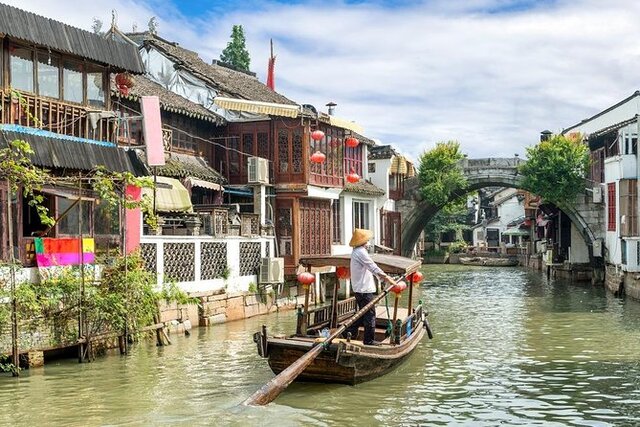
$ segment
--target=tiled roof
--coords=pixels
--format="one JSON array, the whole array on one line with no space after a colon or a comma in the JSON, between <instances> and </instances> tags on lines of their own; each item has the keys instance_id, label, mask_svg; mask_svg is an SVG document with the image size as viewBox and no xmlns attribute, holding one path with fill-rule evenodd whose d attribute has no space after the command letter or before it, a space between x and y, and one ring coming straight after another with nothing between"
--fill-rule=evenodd
<instances>
[{"instance_id":1,"label":"tiled roof","mask_svg":"<svg viewBox=\"0 0 640 427\"><path fill-rule=\"evenodd\" d=\"M225 178L207 164L207 163L202 157L198 157L176 153L172 153L167 157L165 166L158 167L157 171L158 175L183 179L181 178L193 177L215 183L222 184L226 182Z\"/></svg>"},{"instance_id":2,"label":"tiled roof","mask_svg":"<svg viewBox=\"0 0 640 427\"><path fill-rule=\"evenodd\" d=\"M128 99L136 102L140 96L158 96L161 107L164 110L215 123L219 125L224 124L225 120L220 116L209 110L203 106L195 103L175 93L164 88L160 85L143 76L131 76L134 84L127 96L122 95L116 88L112 82L112 92L115 96Z\"/></svg>"},{"instance_id":3,"label":"tiled roof","mask_svg":"<svg viewBox=\"0 0 640 427\"><path fill-rule=\"evenodd\" d=\"M370 160L385 159L389 159L393 157L399 155L391 145L381 145L375 146L369 148L369 152L368 159Z\"/></svg>"},{"instance_id":4,"label":"tiled roof","mask_svg":"<svg viewBox=\"0 0 640 427\"><path fill-rule=\"evenodd\" d=\"M350 193L364 194L368 195L377 196L381 196L385 194L384 190L365 180L361 179L361 180L355 183L346 183L343 189L343 192Z\"/></svg>"},{"instance_id":5,"label":"tiled roof","mask_svg":"<svg viewBox=\"0 0 640 427\"><path fill-rule=\"evenodd\" d=\"M189 70L218 90L222 96L265 102L296 105L295 102L270 89L256 78L254 74L236 70L221 64L217 61L212 64L203 61L197 53L181 47L176 43L170 42L150 33L134 33L126 35L133 40L147 46L153 46L176 62L176 64Z\"/></svg>"},{"instance_id":6,"label":"tiled roof","mask_svg":"<svg viewBox=\"0 0 640 427\"><path fill-rule=\"evenodd\" d=\"M18 39L37 45L45 46L55 51L72 54L134 73L143 73L144 69L140 56L135 46L106 39L97 34L68 25L61 22L4 4L0 4L0 32L4 35Z\"/></svg>"}]
</instances>

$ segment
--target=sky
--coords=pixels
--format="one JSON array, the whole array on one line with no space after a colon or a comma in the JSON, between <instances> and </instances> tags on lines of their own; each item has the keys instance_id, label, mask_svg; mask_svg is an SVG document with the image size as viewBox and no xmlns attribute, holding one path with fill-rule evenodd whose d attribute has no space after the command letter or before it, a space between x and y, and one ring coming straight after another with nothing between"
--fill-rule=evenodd
<instances>
[{"instance_id":1,"label":"sky","mask_svg":"<svg viewBox=\"0 0 640 427\"><path fill-rule=\"evenodd\" d=\"M6 3L89 30L94 18L100 18L108 29L114 8L121 31L144 30L151 16L158 18L158 35L199 53L203 60L217 59L229 40L233 24L243 25L251 58L251 69L265 82L270 38L274 41L276 60L276 91L301 104L311 104L323 112L330 101L337 103L335 115L362 124L366 136L383 144L391 144L413 160L440 141L459 140L463 152L471 158L525 156L525 147L535 145L542 130L558 132L624 99L640 88L640 2L629 0L440 0L378 1L190 0L96 0L71 3L57 0L1 0Z\"/></svg>"}]
</instances>

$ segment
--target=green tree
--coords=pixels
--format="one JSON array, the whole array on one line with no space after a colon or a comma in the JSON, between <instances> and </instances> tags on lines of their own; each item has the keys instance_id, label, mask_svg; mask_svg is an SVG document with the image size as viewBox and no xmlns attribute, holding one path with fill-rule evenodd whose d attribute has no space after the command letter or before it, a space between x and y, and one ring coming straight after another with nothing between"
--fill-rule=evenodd
<instances>
[{"instance_id":1,"label":"green tree","mask_svg":"<svg viewBox=\"0 0 640 427\"><path fill-rule=\"evenodd\" d=\"M454 191L462 190L467 187L467 182L459 163L465 157L460 150L459 142L454 141L437 143L435 148L422 153L419 159L420 164L418 171L418 176L421 188L421 193L424 199L433 205L442 206L446 204Z\"/></svg>"},{"instance_id":2,"label":"green tree","mask_svg":"<svg viewBox=\"0 0 640 427\"><path fill-rule=\"evenodd\" d=\"M445 205L429 222L425 228L425 233L428 239L433 242L439 247L442 233L455 232L456 241L463 241L462 231L471 228L467 223L467 218L469 213L466 204L466 198L462 197Z\"/></svg>"},{"instance_id":3,"label":"green tree","mask_svg":"<svg viewBox=\"0 0 640 427\"><path fill-rule=\"evenodd\" d=\"M246 48L244 31L242 25L234 25L232 31L231 40L223 51L220 57L221 61L229 64L241 70L249 71L250 65L250 55Z\"/></svg>"},{"instance_id":4,"label":"green tree","mask_svg":"<svg viewBox=\"0 0 640 427\"><path fill-rule=\"evenodd\" d=\"M573 137L567 137L563 135L555 135L549 139L527 149L527 162L519 166L519 171L523 176L522 187L527 190L560 207L573 205L578 194L584 191L586 173L589 166L589 148L583 143L580 135Z\"/></svg>"}]
</instances>

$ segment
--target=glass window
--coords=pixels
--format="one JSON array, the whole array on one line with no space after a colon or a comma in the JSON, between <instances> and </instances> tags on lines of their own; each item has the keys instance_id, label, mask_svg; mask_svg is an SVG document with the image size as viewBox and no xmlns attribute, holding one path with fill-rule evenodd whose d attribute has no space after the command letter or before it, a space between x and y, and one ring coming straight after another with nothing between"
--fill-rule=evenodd
<instances>
[{"instance_id":1,"label":"glass window","mask_svg":"<svg viewBox=\"0 0 640 427\"><path fill-rule=\"evenodd\" d=\"M24 48L13 48L10 54L10 75L11 79L10 84L12 88L30 92L34 92L34 68L32 51Z\"/></svg>"},{"instance_id":2,"label":"glass window","mask_svg":"<svg viewBox=\"0 0 640 427\"><path fill-rule=\"evenodd\" d=\"M97 107L104 107L105 103L104 70L97 67L93 67L87 71L87 100L89 105Z\"/></svg>"},{"instance_id":3,"label":"glass window","mask_svg":"<svg viewBox=\"0 0 640 427\"><path fill-rule=\"evenodd\" d=\"M119 235L120 233L119 211L118 207L105 202L95 205L94 213L95 235Z\"/></svg>"},{"instance_id":4,"label":"glass window","mask_svg":"<svg viewBox=\"0 0 640 427\"><path fill-rule=\"evenodd\" d=\"M38 55L38 91L39 95L55 98L59 98L59 59L43 52Z\"/></svg>"},{"instance_id":5,"label":"glass window","mask_svg":"<svg viewBox=\"0 0 640 427\"><path fill-rule=\"evenodd\" d=\"M64 61L63 72L63 86L64 100L67 101L77 103L83 103L84 98L83 93L83 84L82 65L74 62Z\"/></svg>"},{"instance_id":6,"label":"glass window","mask_svg":"<svg viewBox=\"0 0 640 427\"><path fill-rule=\"evenodd\" d=\"M353 201L353 220L354 228L370 229L369 212L369 202L363 202Z\"/></svg>"},{"instance_id":7,"label":"glass window","mask_svg":"<svg viewBox=\"0 0 640 427\"><path fill-rule=\"evenodd\" d=\"M57 222L58 234L79 236L79 220L80 208L82 208L82 233L90 236L91 202L87 201L83 201L77 203L73 200L57 197L57 216L59 217L73 205L75 205Z\"/></svg>"}]
</instances>

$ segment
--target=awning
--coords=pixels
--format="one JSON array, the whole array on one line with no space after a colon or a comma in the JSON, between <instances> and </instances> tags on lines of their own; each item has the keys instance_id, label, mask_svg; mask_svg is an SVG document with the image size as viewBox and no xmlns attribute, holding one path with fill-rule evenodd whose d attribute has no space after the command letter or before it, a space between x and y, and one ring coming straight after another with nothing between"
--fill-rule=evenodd
<instances>
[{"instance_id":1,"label":"awning","mask_svg":"<svg viewBox=\"0 0 640 427\"><path fill-rule=\"evenodd\" d=\"M224 193L229 194L248 197L253 197L253 193L251 190L245 189L231 188L225 187L224 189Z\"/></svg>"},{"instance_id":2,"label":"awning","mask_svg":"<svg viewBox=\"0 0 640 427\"><path fill-rule=\"evenodd\" d=\"M511 228L506 230L502 233L502 235L511 236L529 236L531 231L522 229L515 228Z\"/></svg>"},{"instance_id":3,"label":"awning","mask_svg":"<svg viewBox=\"0 0 640 427\"><path fill-rule=\"evenodd\" d=\"M88 201L92 202L97 199L93 197L89 197L85 195L79 196L77 190L69 188L63 188L51 186L46 186L41 189L41 193L43 193L74 201L79 199L83 201Z\"/></svg>"},{"instance_id":4,"label":"awning","mask_svg":"<svg viewBox=\"0 0 640 427\"><path fill-rule=\"evenodd\" d=\"M395 156L392 161L391 165L390 172L393 173L401 175L406 175L408 171L407 163L405 158L402 156Z\"/></svg>"},{"instance_id":5,"label":"awning","mask_svg":"<svg viewBox=\"0 0 640 427\"><path fill-rule=\"evenodd\" d=\"M153 202L154 192L156 196L155 209L159 212L193 212L189 191L176 179L160 176L156 176L157 185L156 189L142 188L142 194L148 196ZM155 177L149 177L152 181Z\"/></svg>"},{"instance_id":6,"label":"awning","mask_svg":"<svg viewBox=\"0 0 640 427\"><path fill-rule=\"evenodd\" d=\"M193 187L199 187L209 189L216 191L221 191L223 187L219 184L203 180L198 179L193 177L188 177L184 179L185 184Z\"/></svg>"},{"instance_id":7,"label":"awning","mask_svg":"<svg viewBox=\"0 0 640 427\"><path fill-rule=\"evenodd\" d=\"M301 108L299 105L271 103L265 102L219 97L214 97L214 103L220 107L228 110L241 111L253 113L279 116L296 118L300 114Z\"/></svg>"},{"instance_id":8,"label":"awning","mask_svg":"<svg viewBox=\"0 0 640 427\"><path fill-rule=\"evenodd\" d=\"M358 124L354 122L339 118L332 115L329 118L329 123L333 126L339 127L345 129L361 134L363 133L363 127Z\"/></svg>"}]
</instances>

